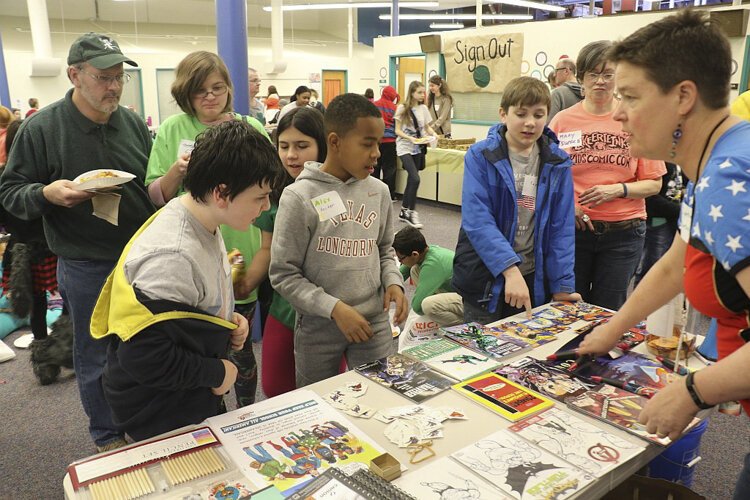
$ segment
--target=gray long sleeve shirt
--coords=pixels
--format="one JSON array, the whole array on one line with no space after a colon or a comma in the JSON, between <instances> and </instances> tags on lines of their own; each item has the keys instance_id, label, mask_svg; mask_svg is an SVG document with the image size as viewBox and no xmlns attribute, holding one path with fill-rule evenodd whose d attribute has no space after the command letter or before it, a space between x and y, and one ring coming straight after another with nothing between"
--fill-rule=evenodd
<instances>
[{"instance_id":1,"label":"gray long sleeve shirt","mask_svg":"<svg viewBox=\"0 0 750 500\"><path fill-rule=\"evenodd\" d=\"M385 184L371 177L361 180L351 178L344 182L334 176L320 171L318 162L308 162L296 182L285 189L280 200L272 245L269 275L273 287L300 313L330 318L334 307L339 300L355 308L366 318L383 312L383 296L385 288L394 284L401 286L402 279L395 261L393 248L393 217L389 192ZM325 199L342 202L345 212L330 216L332 212L319 213Z\"/></svg>"}]
</instances>

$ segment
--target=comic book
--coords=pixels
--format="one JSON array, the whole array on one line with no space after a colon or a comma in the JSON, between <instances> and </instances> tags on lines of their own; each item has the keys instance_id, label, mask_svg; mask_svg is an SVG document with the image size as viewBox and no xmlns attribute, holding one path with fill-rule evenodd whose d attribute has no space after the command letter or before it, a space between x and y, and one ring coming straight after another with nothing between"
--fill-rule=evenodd
<instances>
[{"instance_id":1,"label":"comic book","mask_svg":"<svg viewBox=\"0 0 750 500\"><path fill-rule=\"evenodd\" d=\"M581 301L575 302L554 302L549 305L554 308L561 310L569 315L575 316L580 320L588 322L602 320L607 320L613 316L614 312L608 310L592 304Z\"/></svg>"},{"instance_id":2,"label":"comic book","mask_svg":"<svg viewBox=\"0 0 750 500\"><path fill-rule=\"evenodd\" d=\"M366 464L384 452L383 448L311 390L302 389L207 419L207 423L246 478L259 487L274 486L287 497L330 467L341 467L357 462Z\"/></svg>"},{"instance_id":3,"label":"comic book","mask_svg":"<svg viewBox=\"0 0 750 500\"><path fill-rule=\"evenodd\" d=\"M577 396L571 397L566 400L566 404L571 408L620 428L649 441L653 442L662 446L668 446L672 441L668 438L660 438L653 434L648 433L644 425L638 422L638 418L648 399L624 390L605 384L596 386L591 390Z\"/></svg>"},{"instance_id":4,"label":"comic book","mask_svg":"<svg viewBox=\"0 0 750 500\"><path fill-rule=\"evenodd\" d=\"M354 369L360 374L392 390L417 403L421 402L451 387L455 381L436 371L420 361L402 354L395 354L388 357L361 365Z\"/></svg>"},{"instance_id":5,"label":"comic book","mask_svg":"<svg viewBox=\"0 0 750 500\"><path fill-rule=\"evenodd\" d=\"M506 429L494 433L452 454L453 458L469 469L500 489L507 495L517 500L546 500L551 498L562 500L578 493L594 480L593 476L515 435Z\"/></svg>"},{"instance_id":6,"label":"comic book","mask_svg":"<svg viewBox=\"0 0 750 500\"><path fill-rule=\"evenodd\" d=\"M510 430L547 451L596 476L601 477L619 465L629 460L644 450L645 446L633 443L586 421L562 409L552 408L544 412L530 417L511 426Z\"/></svg>"},{"instance_id":7,"label":"comic book","mask_svg":"<svg viewBox=\"0 0 750 500\"><path fill-rule=\"evenodd\" d=\"M494 372L527 388L562 402L568 397L578 395L590 389L595 384L589 384L573 375L568 371L557 366L553 362L535 359L527 356L498 368Z\"/></svg>"},{"instance_id":8,"label":"comic book","mask_svg":"<svg viewBox=\"0 0 750 500\"><path fill-rule=\"evenodd\" d=\"M407 473L395 480L394 484L420 500L441 500L452 499L495 500L500 497L509 498L501 490L465 468L455 461L448 457L444 457L435 461L431 461L428 466Z\"/></svg>"},{"instance_id":9,"label":"comic book","mask_svg":"<svg viewBox=\"0 0 750 500\"><path fill-rule=\"evenodd\" d=\"M454 390L504 417L508 420L514 422L553 406L553 402L545 397L535 393L495 373L488 373L454 385Z\"/></svg>"},{"instance_id":10,"label":"comic book","mask_svg":"<svg viewBox=\"0 0 750 500\"><path fill-rule=\"evenodd\" d=\"M489 356L485 356L465 348L460 345L443 338L431 340L403 351L403 354L411 356L423 362L432 368L459 381L468 379L497 367L499 363Z\"/></svg>"},{"instance_id":11,"label":"comic book","mask_svg":"<svg viewBox=\"0 0 750 500\"><path fill-rule=\"evenodd\" d=\"M674 379L675 375L660 362L648 355L632 352L626 352L622 355L614 359L607 355L597 357L590 362L581 366L576 372L577 376L588 379L592 376L597 376L619 380L632 382L638 385L659 390L664 387ZM564 369L570 362L561 362L560 368Z\"/></svg>"},{"instance_id":12,"label":"comic book","mask_svg":"<svg viewBox=\"0 0 750 500\"><path fill-rule=\"evenodd\" d=\"M490 330L499 334L507 335L525 341L534 348L556 340L556 334L567 329L566 327L554 324L550 320L543 318L537 318L521 322L513 321L506 322L496 327L491 327Z\"/></svg>"},{"instance_id":13,"label":"comic book","mask_svg":"<svg viewBox=\"0 0 750 500\"><path fill-rule=\"evenodd\" d=\"M507 335L475 322L451 327L442 328L445 338L446 338L476 352L489 356L496 360L499 360L520 354L531 349L531 345L524 340L514 336Z\"/></svg>"}]
</instances>

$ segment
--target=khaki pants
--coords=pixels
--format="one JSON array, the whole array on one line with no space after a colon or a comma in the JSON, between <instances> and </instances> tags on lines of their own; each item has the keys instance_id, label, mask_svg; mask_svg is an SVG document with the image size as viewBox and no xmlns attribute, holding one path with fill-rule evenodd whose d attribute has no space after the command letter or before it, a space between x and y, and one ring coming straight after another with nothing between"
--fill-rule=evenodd
<instances>
[{"instance_id":1,"label":"khaki pants","mask_svg":"<svg viewBox=\"0 0 750 500\"><path fill-rule=\"evenodd\" d=\"M422 307L423 315L434 321L441 327L453 326L463 323L463 304L461 296L456 293L438 289L435 294L425 298L422 302ZM420 272L421 270L419 265L413 265L410 270L410 276L416 286L418 285Z\"/></svg>"}]
</instances>

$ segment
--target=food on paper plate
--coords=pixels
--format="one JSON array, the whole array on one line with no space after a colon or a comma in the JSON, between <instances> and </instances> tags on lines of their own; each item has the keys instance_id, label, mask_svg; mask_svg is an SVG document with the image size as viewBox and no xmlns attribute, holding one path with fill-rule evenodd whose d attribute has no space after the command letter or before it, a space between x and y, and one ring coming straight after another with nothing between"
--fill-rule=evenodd
<instances>
[{"instance_id":1,"label":"food on paper plate","mask_svg":"<svg viewBox=\"0 0 750 500\"><path fill-rule=\"evenodd\" d=\"M109 178L118 177L117 173L107 170L103 170L89 176L82 177L77 181L81 184L95 179L105 178Z\"/></svg>"}]
</instances>

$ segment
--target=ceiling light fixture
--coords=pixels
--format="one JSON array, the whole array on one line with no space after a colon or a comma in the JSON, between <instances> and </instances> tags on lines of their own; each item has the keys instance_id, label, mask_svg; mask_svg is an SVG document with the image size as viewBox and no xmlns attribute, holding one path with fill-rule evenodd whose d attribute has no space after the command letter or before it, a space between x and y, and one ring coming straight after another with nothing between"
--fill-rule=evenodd
<instances>
[{"instance_id":1,"label":"ceiling light fixture","mask_svg":"<svg viewBox=\"0 0 750 500\"><path fill-rule=\"evenodd\" d=\"M399 20L476 20L476 15L474 14L399 14ZM482 14L482 19L503 20L532 20L534 16L521 14ZM379 16L379 20L391 20L391 14L383 14Z\"/></svg>"},{"instance_id":2,"label":"ceiling light fixture","mask_svg":"<svg viewBox=\"0 0 750 500\"><path fill-rule=\"evenodd\" d=\"M463 23L447 23L435 22L428 25L432 29L462 29L465 27Z\"/></svg>"},{"instance_id":3,"label":"ceiling light fixture","mask_svg":"<svg viewBox=\"0 0 750 500\"><path fill-rule=\"evenodd\" d=\"M563 6L542 3L525 0L495 0L497 3L516 6L550 11L555 12L564 11L566 10Z\"/></svg>"},{"instance_id":4,"label":"ceiling light fixture","mask_svg":"<svg viewBox=\"0 0 750 500\"><path fill-rule=\"evenodd\" d=\"M390 8L393 2L353 2L349 3L328 3L314 4L282 5L282 12L292 11L321 10L343 9L354 8ZM439 1L413 1L399 2L399 7L404 8L435 7L439 7ZM267 12L272 12L272 6L266 6L262 9Z\"/></svg>"}]
</instances>

